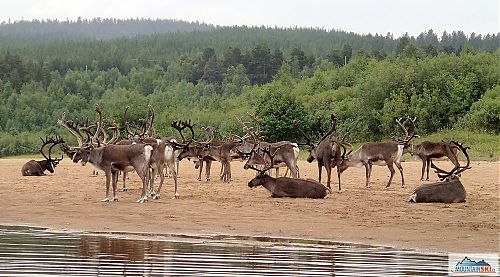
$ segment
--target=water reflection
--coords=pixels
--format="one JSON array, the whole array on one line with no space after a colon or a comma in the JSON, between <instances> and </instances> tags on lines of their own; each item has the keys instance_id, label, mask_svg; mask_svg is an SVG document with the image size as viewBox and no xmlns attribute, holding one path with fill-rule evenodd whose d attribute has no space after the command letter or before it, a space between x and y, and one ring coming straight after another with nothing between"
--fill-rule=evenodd
<instances>
[{"instance_id":1,"label":"water reflection","mask_svg":"<svg viewBox=\"0 0 500 277\"><path fill-rule=\"evenodd\" d=\"M271 242L251 243L223 240L215 240L199 238L186 241L171 241L128 239L82 234L50 232L44 229L0 226L0 276L45 275L78 276L183 276L187 275L204 276L389 276L420 276L425 275L444 276L447 272L447 256L443 255L417 253L412 251L383 247L364 246L348 244L321 245L311 244L290 244L275 240Z\"/></svg>"}]
</instances>

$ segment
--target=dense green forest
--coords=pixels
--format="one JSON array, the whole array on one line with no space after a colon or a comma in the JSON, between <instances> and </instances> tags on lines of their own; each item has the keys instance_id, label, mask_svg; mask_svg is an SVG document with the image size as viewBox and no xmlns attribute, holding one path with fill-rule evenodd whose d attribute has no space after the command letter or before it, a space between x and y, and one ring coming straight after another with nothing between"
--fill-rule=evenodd
<instances>
[{"instance_id":1,"label":"dense green forest","mask_svg":"<svg viewBox=\"0 0 500 277\"><path fill-rule=\"evenodd\" d=\"M40 135L59 134L71 139L55 122L64 113L70 119L94 118L93 106L100 104L107 120L123 124L123 113L126 106L131 106L130 117L132 121L147 115L150 103L156 109L155 128L157 136L174 134L169 122L179 119L192 119L198 130L203 126L215 126L222 137L230 133L241 134L241 129L233 116L253 112L263 119L263 133L268 141L301 139L291 122L295 119L301 120L303 128L318 136L327 128L329 115L334 112L338 118L337 134L353 142L387 139L399 132L393 119L406 115L418 116L418 134L425 135L452 131L469 132L473 138L480 134L497 144L500 131L500 63L499 34L482 36L458 31L438 37L431 29L416 37L406 36L395 38L390 35L361 35L342 31L317 29L252 27L224 27L168 20L130 20L94 19L71 22L45 21L25 21L0 24L0 156L33 153L38 149Z\"/></svg>"}]
</instances>

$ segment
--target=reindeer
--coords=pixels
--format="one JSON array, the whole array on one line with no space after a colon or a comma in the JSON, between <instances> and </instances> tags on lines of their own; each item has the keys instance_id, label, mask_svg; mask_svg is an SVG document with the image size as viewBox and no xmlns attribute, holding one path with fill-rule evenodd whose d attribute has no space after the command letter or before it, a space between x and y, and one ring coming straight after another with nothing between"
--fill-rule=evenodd
<instances>
[{"instance_id":1,"label":"reindeer","mask_svg":"<svg viewBox=\"0 0 500 277\"><path fill-rule=\"evenodd\" d=\"M231 153L231 149L235 147L237 143L235 142L217 142L215 143L211 143L203 145L203 147L200 152L199 157L200 161L204 160L211 159L221 162L222 167L220 177L223 183L227 183L231 182L231 161L235 158L240 157Z\"/></svg>"},{"instance_id":2,"label":"reindeer","mask_svg":"<svg viewBox=\"0 0 500 277\"><path fill-rule=\"evenodd\" d=\"M441 158L446 157L456 166L458 165L457 152L457 148L453 146L450 142L446 142L442 139L441 142L437 142L425 141L420 144L414 146L412 150L412 155L416 155L422 161L422 165L421 176L420 180L424 181L424 172L426 172L426 178L425 180L429 180L429 173L430 165L433 159L437 159Z\"/></svg>"},{"instance_id":3,"label":"reindeer","mask_svg":"<svg viewBox=\"0 0 500 277\"><path fill-rule=\"evenodd\" d=\"M339 165L344 157L346 151L346 147L351 147L351 145L343 141L338 141L334 139L328 138L331 134L335 132L336 126L336 117L332 113L331 118L331 127L329 131L322 136L319 142L315 144L311 142L311 140L299 126L298 121L294 121L294 125L303 135L307 141L306 145L309 152L307 160L310 163L316 160L318 167L318 182L321 183L322 175L322 167L325 167L327 174L327 187L330 192L331 190L330 181L331 183L331 169L337 166L337 172L339 183L339 193L341 190L340 169L337 165ZM341 156L341 148L344 150Z\"/></svg>"},{"instance_id":4,"label":"reindeer","mask_svg":"<svg viewBox=\"0 0 500 277\"><path fill-rule=\"evenodd\" d=\"M150 179L150 189L152 193L153 199L159 199L161 188L164 181L164 168L166 164L171 170L175 188L173 200L179 197L177 190L177 175L175 163L176 163L176 151L187 149L194 140L194 135L193 126L189 121L181 122L174 121L171 126L177 129L183 138L182 130L188 128L191 134L191 139L185 144L176 143L175 140L170 140L166 139L162 141L157 145L153 145L153 153L150 161L150 165L152 172ZM157 172L160 176L160 183L156 192L154 192L154 181Z\"/></svg>"},{"instance_id":5,"label":"reindeer","mask_svg":"<svg viewBox=\"0 0 500 277\"><path fill-rule=\"evenodd\" d=\"M274 158L273 164L276 169L276 178L279 174L278 168L285 165L291 174L291 177L295 178L299 178L299 169L297 165L297 162L299 154L299 149L298 144L287 141L283 141L272 143L262 141L262 138L260 132L260 126L261 120L254 115L249 113L247 113L257 125L256 131L254 131L239 117L235 116L236 120L240 123L246 133L244 137L238 141L238 143L231 151L231 153L245 157L249 157L252 151L258 151L260 149L269 147L272 151L279 149ZM246 163L249 165L259 165L256 159L251 159ZM253 142L246 141L247 138L252 138ZM264 164L260 164L262 167Z\"/></svg>"},{"instance_id":6,"label":"reindeer","mask_svg":"<svg viewBox=\"0 0 500 277\"><path fill-rule=\"evenodd\" d=\"M154 118L154 110L152 106L148 104L149 110L149 114L147 118L138 120L143 122L141 126L134 125L129 122L127 114L129 106L126 107L124 113L124 122L125 130L127 134L127 139L120 140L115 144L122 145L128 145L132 144L141 143L147 144L153 146L159 145L162 141L149 137L149 133L152 129L152 126ZM123 172L122 181L122 187L119 191L127 191L126 184L126 179L128 179L128 172Z\"/></svg>"},{"instance_id":7,"label":"reindeer","mask_svg":"<svg viewBox=\"0 0 500 277\"><path fill-rule=\"evenodd\" d=\"M410 202L421 203L429 203L433 202L438 203L453 203L464 202L466 197L466 191L459 178L459 174L468 169L470 169L470 159L467 150L470 147L465 147L461 144L455 141L451 141L450 145L461 151L465 156L467 160L466 165L462 167L458 162L450 172L439 168L431 162L431 167L434 168L441 182L422 185L416 188L410 198Z\"/></svg>"},{"instance_id":8,"label":"reindeer","mask_svg":"<svg viewBox=\"0 0 500 277\"><path fill-rule=\"evenodd\" d=\"M39 151L43 156L46 160L34 161L36 160L31 160L24 164L21 171L22 176L40 176L45 175L44 171L48 170L50 173L54 173L55 168L64 157L52 159L51 155L52 149L56 145L64 143L64 139L63 141L62 138L56 136L56 139L52 138L46 137L45 141L41 136L40 138L43 143ZM48 158L45 154L43 150L46 145L50 145L48 152Z\"/></svg>"},{"instance_id":9,"label":"reindeer","mask_svg":"<svg viewBox=\"0 0 500 277\"><path fill-rule=\"evenodd\" d=\"M395 172L394 167L394 163L399 170L401 175L402 185L403 189L405 186L403 171L401 164L401 159L402 155L411 151L410 141L417 136L415 133L415 125L416 117L412 119L408 118L402 123L401 122L402 118L396 119L397 124L399 125L405 134L405 139L386 142L381 142L367 143L363 145L353 153L350 154L352 150L349 151L346 156L338 166L341 173L350 167L358 167L365 166L366 174L366 182L365 187L370 188L370 178L372 169L372 165L386 165L389 169L391 174L388 182L385 188L389 188ZM404 126L408 120L413 124L413 130L410 136L406 127Z\"/></svg>"},{"instance_id":10,"label":"reindeer","mask_svg":"<svg viewBox=\"0 0 500 277\"><path fill-rule=\"evenodd\" d=\"M96 111L99 115L99 121L97 125L97 131L91 139L97 141L97 146L92 143L84 143L85 140L77 128L65 120L64 116L58 120L58 124L70 131L76 138L79 144L78 146L72 149L77 151L73 156L79 155L80 162L84 167L88 162L96 168L105 172L106 182L106 196L102 202L117 201L116 193L117 177L119 171L128 171L135 170L141 179L143 184L143 189L138 202L142 203L147 201L147 191L149 171L149 165L153 147L149 145L143 144L118 145L112 144L101 146L97 135L101 132L103 122L102 117L102 113L98 105ZM110 182L112 183L113 189L113 195L111 200L109 194Z\"/></svg>"},{"instance_id":11,"label":"reindeer","mask_svg":"<svg viewBox=\"0 0 500 277\"><path fill-rule=\"evenodd\" d=\"M266 148L261 151L268 155L268 159L255 151L252 151L249 161L253 158L263 162L267 165L263 169L259 169L247 163L244 168L249 168L257 171L258 173L256 177L249 181L248 186L251 188L262 186L270 192L273 198L289 197L294 198L312 198L317 199L326 197L327 193L327 188L320 183L310 179L307 180L295 178L283 177L274 178L268 175L266 171L274 167L273 163L275 159L274 156L279 150L279 148L274 150L272 155L269 147Z\"/></svg>"},{"instance_id":12,"label":"reindeer","mask_svg":"<svg viewBox=\"0 0 500 277\"><path fill-rule=\"evenodd\" d=\"M193 158L195 165L195 169L199 170L198 182L202 180L202 171L205 163L205 173L206 181L210 180L211 163L216 160L210 156L203 156L207 152L203 153L204 148L208 145L212 144L214 137L214 132L213 127L202 127L202 130L207 134L208 140L200 142L198 142L194 145L190 145L185 151L181 152L178 156L178 161L179 161L185 158L189 160ZM221 177L224 169L225 168L221 167Z\"/></svg>"}]
</instances>

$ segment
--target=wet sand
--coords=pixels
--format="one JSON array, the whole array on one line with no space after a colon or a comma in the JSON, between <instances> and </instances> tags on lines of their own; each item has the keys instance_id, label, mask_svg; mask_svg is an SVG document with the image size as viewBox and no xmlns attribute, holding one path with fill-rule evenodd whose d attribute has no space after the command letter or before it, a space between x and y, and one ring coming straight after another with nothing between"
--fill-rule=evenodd
<instances>
[{"instance_id":1,"label":"wet sand","mask_svg":"<svg viewBox=\"0 0 500 277\"><path fill-rule=\"evenodd\" d=\"M198 172L189 161L181 161L179 184L180 199L173 199L173 179L166 178L161 197L143 204L135 203L140 195L141 184L136 174L132 174L127 183L128 191L118 193L119 202L101 203L105 193L104 177L102 171L98 177L91 177L92 167L72 163L67 159L62 161L54 174L38 177L21 177L21 167L28 160L14 159L0 159L0 171L3 177L0 183L1 198L0 205L0 224L28 225L71 230L107 232L137 232L161 234L196 234L205 235L216 234L320 239L409 248L425 251L452 252L500 252L499 237L499 162L471 162L472 169L464 172L461 180L467 191L467 202L454 204L416 204L407 202L410 195L419 184L421 161L411 161L403 162L407 187L401 189L401 179L397 171L390 190L384 190L389 174L387 167L373 166L371 189L364 188L364 168L351 168L342 174L342 193L336 192L338 182L335 176L332 186L334 192L323 200L282 198L272 199L264 188L249 189L247 183L256 174L252 171L244 171L242 162L232 162L233 181L229 184L222 184L217 177L220 167L216 162L212 167L212 181L197 181ZM303 178L317 178L317 164L298 161ZM437 163L446 166L446 162Z\"/></svg>"}]
</instances>

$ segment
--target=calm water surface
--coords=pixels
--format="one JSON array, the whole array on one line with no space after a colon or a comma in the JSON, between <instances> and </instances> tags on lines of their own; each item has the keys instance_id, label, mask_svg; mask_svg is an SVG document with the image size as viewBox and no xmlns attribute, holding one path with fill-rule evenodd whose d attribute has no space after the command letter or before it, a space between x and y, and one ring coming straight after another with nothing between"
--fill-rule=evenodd
<instances>
[{"instance_id":1,"label":"calm water surface","mask_svg":"<svg viewBox=\"0 0 500 277\"><path fill-rule=\"evenodd\" d=\"M189 237L183 236L157 240L151 236L146 239L131 239L82 233L57 232L39 228L0 226L0 276L45 276L49 275L72 276L250 276L441 276L447 275L447 254L424 254L408 250L351 244L331 244L291 243L278 240L245 241L228 238Z\"/></svg>"}]
</instances>

